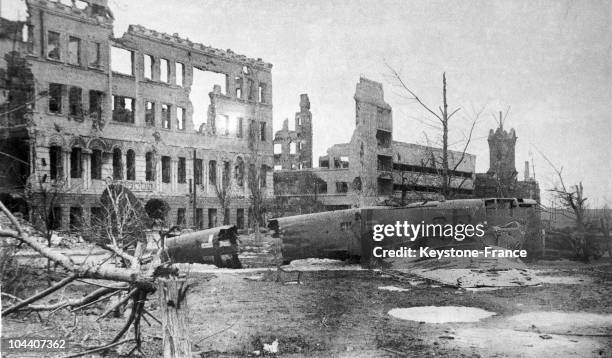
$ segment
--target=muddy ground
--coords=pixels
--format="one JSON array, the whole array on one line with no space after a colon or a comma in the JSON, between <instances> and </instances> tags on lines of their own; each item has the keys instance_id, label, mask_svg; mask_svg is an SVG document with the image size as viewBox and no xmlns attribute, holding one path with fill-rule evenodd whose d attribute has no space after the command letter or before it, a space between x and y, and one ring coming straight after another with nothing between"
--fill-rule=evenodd
<instances>
[{"instance_id":1,"label":"muddy ground","mask_svg":"<svg viewBox=\"0 0 612 358\"><path fill-rule=\"evenodd\" d=\"M258 250L242 253L243 262L250 267L243 270L216 269L202 265L193 266L189 276L194 285L189 295L190 319L190 332L194 350L202 357L244 357L251 356L310 357L612 357L612 260L608 258L589 264L567 261L536 262L528 264L545 282L539 286L472 291L441 286L406 275L402 277L392 276L383 271L362 270L358 266L324 262L304 266L299 284L295 283L296 273L282 273L282 279L289 282L277 282L275 269L260 268L274 262L269 251L260 245ZM94 321L106 307L102 304L76 314L61 310L52 314L21 313L3 319L2 337L35 336L59 336L69 339L72 353L109 341L122 325L124 319L114 318ZM416 306L453 306L476 307L496 314L474 323L427 323L394 318L387 313L392 309ZM147 357L159 357L161 344L159 326L151 320L151 326L144 325L144 351ZM31 268L23 271L29 278L22 296L45 287L40 270ZM53 297L75 297L91 291L93 286L75 283ZM104 357L118 357L130 349L129 345L106 353ZM158 314L157 297L152 297L147 306L154 314ZM378 289L385 286L397 287L404 290ZM28 356L63 356L38 354ZM22 353L12 357L28 357Z\"/></svg>"}]
</instances>

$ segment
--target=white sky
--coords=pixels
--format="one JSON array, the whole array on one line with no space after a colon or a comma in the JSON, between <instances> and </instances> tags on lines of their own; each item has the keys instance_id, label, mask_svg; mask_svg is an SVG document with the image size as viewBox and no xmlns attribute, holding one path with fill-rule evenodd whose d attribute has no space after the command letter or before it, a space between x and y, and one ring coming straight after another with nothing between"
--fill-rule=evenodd
<instances>
[{"instance_id":1,"label":"white sky","mask_svg":"<svg viewBox=\"0 0 612 358\"><path fill-rule=\"evenodd\" d=\"M474 113L484 108L469 151L477 156L477 172L488 170L487 130L495 127L494 113L511 108L504 127L515 128L518 136L516 162L521 178L524 161L534 159L536 176L544 190L555 186L554 173L537 151L543 152L559 167L563 166L567 185L582 181L592 206L612 205L612 83L610 78L612 33L612 2L592 0L484 0L480 1L384 0L311 0L307 1L193 0L109 0L115 16L115 35L120 36L130 24L138 24L167 33L177 33L194 41L272 62L274 119L275 130L280 128L284 118L292 119L299 106L299 93L309 93L314 125L314 162L331 144L349 141L354 125L354 90L360 74L383 83L387 102L393 107L394 139L425 144L424 131L433 139L438 134L420 123L427 116L414 102L406 101L384 62L400 71L405 81L426 102L437 108L439 104L442 72L447 72L450 107L461 107L450 141L462 140L461 133ZM2 16L12 17L22 0L2 0Z\"/></svg>"}]
</instances>

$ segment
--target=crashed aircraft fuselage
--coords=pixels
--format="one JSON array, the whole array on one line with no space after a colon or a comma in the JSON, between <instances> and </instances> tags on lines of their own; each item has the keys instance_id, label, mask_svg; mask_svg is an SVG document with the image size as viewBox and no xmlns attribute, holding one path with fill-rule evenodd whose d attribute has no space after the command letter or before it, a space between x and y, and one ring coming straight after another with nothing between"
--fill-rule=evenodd
<instances>
[{"instance_id":1,"label":"crashed aircraft fuselage","mask_svg":"<svg viewBox=\"0 0 612 358\"><path fill-rule=\"evenodd\" d=\"M270 221L269 227L282 242L282 255L285 262L297 259L312 258L329 258L333 259L360 258L363 263L371 259L373 246L379 246L387 248L428 246L433 248L458 247L480 249L486 245L518 250L523 245L527 228L534 225L532 220L537 217L537 202L528 199L492 198L490 199L474 199L427 202L400 207L382 207L359 208L277 218ZM398 225L403 224L426 225L479 226L483 231L483 235L459 239L443 235L439 232L421 237L394 235L386 236L379 241L373 239L375 225Z\"/></svg>"}]
</instances>

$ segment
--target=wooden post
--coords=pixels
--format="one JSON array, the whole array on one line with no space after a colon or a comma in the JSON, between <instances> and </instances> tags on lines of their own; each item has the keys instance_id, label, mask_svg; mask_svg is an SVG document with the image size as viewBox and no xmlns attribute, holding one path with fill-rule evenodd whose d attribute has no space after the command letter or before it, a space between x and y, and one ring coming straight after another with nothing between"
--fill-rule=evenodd
<instances>
[{"instance_id":1,"label":"wooden post","mask_svg":"<svg viewBox=\"0 0 612 358\"><path fill-rule=\"evenodd\" d=\"M189 340L187 321L188 314L187 299L186 295L188 287L185 279L169 277L171 278L158 278L158 291L160 307L162 317L163 355L164 358L191 358L191 344Z\"/></svg>"}]
</instances>

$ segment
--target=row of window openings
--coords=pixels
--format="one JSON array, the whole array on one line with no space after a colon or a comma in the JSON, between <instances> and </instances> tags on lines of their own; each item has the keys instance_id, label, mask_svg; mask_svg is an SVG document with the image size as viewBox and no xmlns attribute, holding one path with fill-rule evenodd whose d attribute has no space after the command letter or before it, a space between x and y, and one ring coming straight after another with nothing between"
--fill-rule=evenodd
<instances>
[{"instance_id":1,"label":"row of window openings","mask_svg":"<svg viewBox=\"0 0 612 358\"><path fill-rule=\"evenodd\" d=\"M67 63L74 65L82 65L82 42L80 38L73 36L68 36L68 44ZM47 31L47 46L46 51L47 58L59 61L61 60L61 37L60 33L52 31ZM101 60L101 44L96 42L89 42L87 48L88 65L91 67L99 67Z\"/></svg>"},{"instance_id":2,"label":"row of window openings","mask_svg":"<svg viewBox=\"0 0 612 358\"><path fill-rule=\"evenodd\" d=\"M289 145L289 154L296 154L298 150L299 151L303 150L304 148L304 143L302 142L291 142ZM282 154L282 144L278 143L274 144L274 154Z\"/></svg>"},{"instance_id":3,"label":"row of window openings","mask_svg":"<svg viewBox=\"0 0 612 358\"><path fill-rule=\"evenodd\" d=\"M69 216L69 229L76 230L82 229L84 225L83 216L83 207L70 207ZM56 230L61 229L62 223L62 207L53 207L49 213L49 217L51 225L51 229ZM208 228L210 228L218 226L217 215L217 208L208 208ZM238 229L245 229L245 212L243 208L238 208L236 211L236 225ZM199 230L204 228L204 208L196 208L195 216L196 222L196 226ZM177 219L176 224L183 227L187 227L186 216L186 208L177 208ZM101 220L104 215L104 210L100 207L92 207L90 210L90 217L92 221ZM230 209L226 208L224 212L223 225L229 224L230 218ZM249 213L252 211L249 208Z\"/></svg>"},{"instance_id":4,"label":"row of window openings","mask_svg":"<svg viewBox=\"0 0 612 358\"><path fill-rule=\"evenodd\" d=\"M159 74L159 81L166 83L170 83L171 63L166 59L161 58L157 59L150 55L145 54L143 62L143 77L148 80L154 80L155 75ZM134 52L126 49L115 47L111 47L111 54L113 66L113 71L127 75L134 76ZM248 78L246 88L247 100L251 101L266 102L266 84L261 83L255 88L255 80ZM185 71L185 65L179 62L175 62L175 83L184 87ZM234 77L235 89L234 97L243 98L243 78L239 76ZM224 86L220 86L221 92L226 95ZM245 74L249 73L246 67L242 69ZM157 70L156 61L159 62L159 73ZM226 82L229 80L226 74Z\"/></svg>"},{"instance_id":5,"label":"row of window openings","mask_svg":"<svg viewBox=\"0 0 612 358\"><path fill-rule=\"evenodd\" d=\"M134 112L135 102L134 98L112 95L113 121L125 123L134 123ZM229 135L234 133L233 128L237 128L235 133L238 138L243 138L243 118L232 119L228 116L224 115L218 115L217 120L219 127L218 132L223 135ZM62 101L64 90L67 87L61 84L51 83L49 86L49 113L62 114ZM83 117L82 92L82 88L71 86L68 92L68 99L69 115L77 117ZM101 117L103 92L93 90L89 92L89 113L97 115L97 119ZM149 126L155 126L155 102L145 101L145 124ZM162 103L161 108L162 128L167 129L171 129L171 111L172 105ZM176 106L176 126L178 130L184 130L186 121L186 113L184 108ZM259 136L262 141L266 141L266 122L260 122L260 131Z\"/></svg>"},{"instance_id":6,"label":"row of window openings","mask_svg":"<svg viewBox=\"0 0 612 358\"><path fill-rule=\"evenodd\" d=\"M61 155L62 149L58 146L51 146L50 151L50 177L54 180L63 175L62 159ZM73 147L70 154L70 178L82 178L83 168L82 149L78 147ZM102 179L103 152L95 148L91 154L91 179ZM121 150L117 148L113 150L112 157L113 180L123 180L123 160ZM145 181L155 181L155 160L152 152L146 152L145 157ZM131 149L126 152L126 180L135 180L135 152ZM167 156L161 156L162 183L171 183L171 158ZM177 164L177 183L186 184L186 157L179 157ZM244 162L239 158L234 172L236 184L240 187L244 186ZM195 170L194 180L196 185L201 185L203 176L203 159L196 159L194 164ZM214 159L209 164L209 183L214 186L217 182L217 163ZM223 161L223 169L222 182L224 186L229 184L231 163L227 161ZM260 186L264 188L267 184L266 180L267 166L261 165ZM254 174L256 170L252 167L249 171Z\"/></svg>"},{"instance_id":7,"label":"row of window openings","mask_svg":"<svg viewBox=\"0 0 612 358\"><path fill-rule=\"evenodd\" d=\"M114 65L113 71L133 76L134 74L134 52L129 50L116 47L111 47L111 55ZM47 36L47 57L54 60L61 61L61 44L60 33L52 31L48 31ZM81 65L81 39L73 36L69 36L68 43L68 56L67 63L75 65ZM101 58L101 43L91 42L88 47L88 52L89 66L94 67L99 67ZM148 55L144 55L143 75L145 79L153 80L153 76L156 72L156 59L152 56ZM170 83L170 63L168 59L159 58L159 81L166 83ZM175 84L184 86L185 70L185 65L179 62L175 62ZM259 84L257 91L257 101L265 104L265 96L266 88L265 84ZM247 95L247 100L255 100L254 81L248 78ZM235 95L238 98L242 98L242 85L243 81L242 77L235 77L236 90Z\"/></svg>"}]
</instances>

